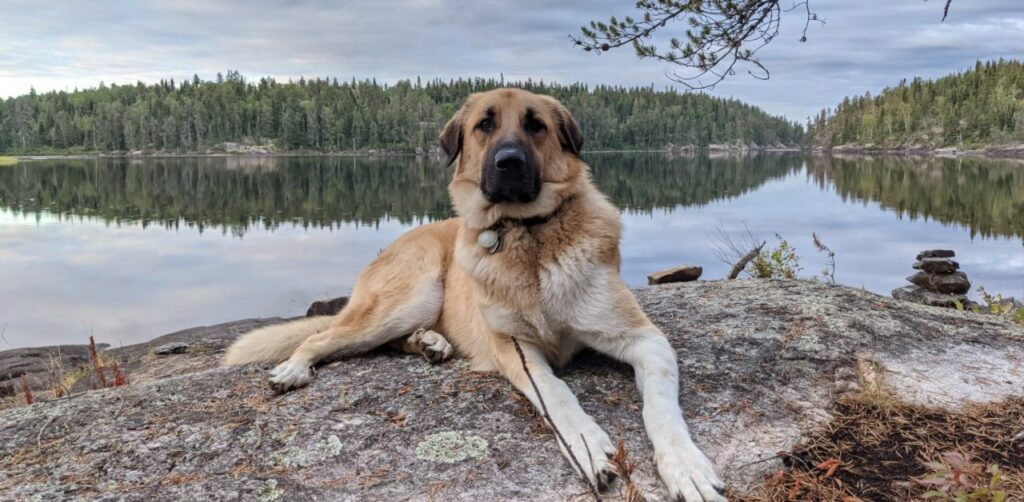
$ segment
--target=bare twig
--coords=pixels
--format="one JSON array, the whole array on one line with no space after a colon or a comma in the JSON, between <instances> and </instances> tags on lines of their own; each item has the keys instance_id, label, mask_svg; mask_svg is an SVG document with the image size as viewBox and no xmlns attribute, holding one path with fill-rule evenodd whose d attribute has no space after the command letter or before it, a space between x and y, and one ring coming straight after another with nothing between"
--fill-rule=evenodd
<instances>
[{"instance_id":1,"label":"bare twig","mask_svg":"<svg viewBox=\"0 0 1024 502\"><path fill-rule=\"evenodd\" d=\"M3 325L0 329L0 339L2 339L5 343L9 345L10 343L4 336L10 322L8 321L3 324Z\"/></svg>"},{"instance_id":2,"label":"bare twig","mask_svg":"<svg viewBox=\"0 0 1024 502\"><path fill-rule=\"evenodd\" d=\"M591 491L596 501L601 500L597 487L591 481L568 443L555 424L548 411L546 404L532 375L528 368L524 352L515 338L511 339L520 359L521 364L536 395L541 408L542 415L552 429L557 439L565 449L572 462Z\"/></svg>"},{"instance_id":3,"label":"bare twig","mask_svg":"<svg viewBox=\"0 0 1024 502\"><path fill-rule=\"evenodd\" d=\"M941 21L944 22L948 15L949 11L949 10L952 0L946 0L945 6L944 7L943 16Z\"/></svg>"},{"instance_id":4,"label":"bare twig","mask_svg":"<svg viewBox=\"0 0 1024 502\"><path fill-rule=\"evenodd\" d=\"M763 247L767 241L763 241L752 249L735 264L731 270L727 278L730 279L736 279L740 273L744 270L748 263L759 255Z\"/></svg>"}]
</instances>

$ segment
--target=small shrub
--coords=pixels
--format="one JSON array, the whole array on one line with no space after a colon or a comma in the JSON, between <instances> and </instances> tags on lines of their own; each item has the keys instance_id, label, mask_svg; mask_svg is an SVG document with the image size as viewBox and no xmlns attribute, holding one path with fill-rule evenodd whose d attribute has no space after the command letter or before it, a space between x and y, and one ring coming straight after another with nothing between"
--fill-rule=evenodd
<instances>
[{"instance_id":1,"label":"small shrub","mask_svg":"<svg viewBox=\"0 0 1024 502\"><path fill-rule=\"evenodd\" d=\"M751 269L748 273L754 278L773 279L795 279L798 273L802 268L799 263L799 258L795 250L781 235L775 234L779 242L777 247L771 250L763 250L751 263Z\"/></svg>"},{"instance_id":2,"label":"small shrub","mask_svg":"<svg viewBox=\"0 0 1024 502\"><path fill-rule=\"evenodd\" d=\"M1019 324L1024 324L1024 308L1018 308L1013 303L1008 301L1000 294L991 295L984 287L979 287L978 291L983 300L986 304L989 312L994 315L1007 317L1010 320Z\"/></svg>"}]
</instances>

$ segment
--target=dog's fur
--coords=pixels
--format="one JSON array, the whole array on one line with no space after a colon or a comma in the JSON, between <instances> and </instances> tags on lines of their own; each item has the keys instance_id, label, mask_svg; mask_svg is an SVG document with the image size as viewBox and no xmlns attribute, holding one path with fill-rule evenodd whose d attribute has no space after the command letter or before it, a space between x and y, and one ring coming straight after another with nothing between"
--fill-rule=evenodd
<instances>
[{"instance_id":1,"label":"dog's fur","mask_svg":"<svg viewBox=\"0 0 1024 502\"><path fill-rule=\"evenodd\" d=\"M578 156L584 140L571 114L557 100L516 89L499 89L471 96L445 127L440 143L456 166L449 189L458 217L409 230L383 252L358 278L347 306L337 316L313 318L257 330L240 338L227 352L226 363L281 362L271 373L270 384L280 392L305 385L312 377L311 367L328 356L358 354L417 332L403 346L437 361L451 355L451 345L478 370L500 372L537 407L540 403L511 340L520 342L531 374L556 426L569 443L593 484L603 486L615 477L607 457L615 448L606 433L583 411L569 388L552 373L551 364L562 365L584 346L632 365L644 399L643 416L660 475L674 498L687 501L720 501L722 484L709 461L692 442L679 406L677 364L674 351L662 332L647 319L619 274L620 213L593 185L588 167ZM489 228L500 233L501 249L494 253L478 243L479 234ZM521 153L511 168L502 168L502 152L510 148ZM593 465L583 452L593 451Z\"/></svg>"}]
</instances>

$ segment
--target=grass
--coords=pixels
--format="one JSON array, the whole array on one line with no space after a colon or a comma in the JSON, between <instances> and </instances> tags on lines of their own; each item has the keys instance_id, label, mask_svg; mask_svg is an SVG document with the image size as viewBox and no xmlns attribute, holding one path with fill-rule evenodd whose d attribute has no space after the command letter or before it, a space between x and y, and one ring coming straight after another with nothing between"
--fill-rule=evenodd
<instances>
[{"instance_id":1,"label":"grass","mask_svg":"<svg viewBox=\"0 0 1024 502\"><path fill-rule=\"evenodd\" d=\"M6 156L0 156L0 167L7 166L12 166L18 163L18 159L16 157Z\"/></svg>"}]
</instances>

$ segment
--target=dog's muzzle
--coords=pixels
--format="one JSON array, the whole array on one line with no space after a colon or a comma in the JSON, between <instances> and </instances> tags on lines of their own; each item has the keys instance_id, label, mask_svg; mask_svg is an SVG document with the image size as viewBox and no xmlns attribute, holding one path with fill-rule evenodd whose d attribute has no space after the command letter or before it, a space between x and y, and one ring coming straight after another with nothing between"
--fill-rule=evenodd
<instances>
[{"instance_id":1,"label":"dog's muzzle","mask_svg":"<svg viewBox=\"0 0 1024 502\"><path fill-rule=\"evenodd\" d=\"M481 189L486 199L492 203L512 202L525 203L531 202L537 198L541 187L540 170L530 152L517 142L501 143L495 149L484 169L481 185Z\"/></svg>"}]
</instances>

